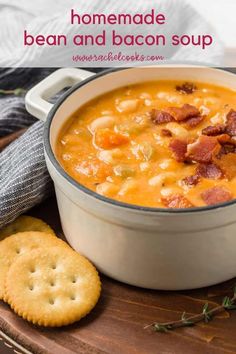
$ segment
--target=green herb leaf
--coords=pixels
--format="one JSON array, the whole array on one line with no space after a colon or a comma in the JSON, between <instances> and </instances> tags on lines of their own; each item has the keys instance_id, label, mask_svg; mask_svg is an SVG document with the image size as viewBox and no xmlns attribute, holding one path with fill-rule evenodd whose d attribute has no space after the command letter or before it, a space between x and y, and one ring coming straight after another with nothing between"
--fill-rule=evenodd
<instances>
[{"instance_id":1,"label":"green herb leaf","mask_svg":"<svg viewBox=\"0 0 236 354\"><path fill-rule=\"evenodd\" d=\"M236 305L231 305L226 308L229 310L235 310L236 309Z\"/></svg>"},{"instance_id":2,"label":"green herb leaf","mask_svg":"<svg viewBox=\"0 0 236 354\"><path fill-rule=\"evenodd\" d=\"M186 312L183 312L183 313L180 320L170 322L166 323L153 323L147 326L145 326L145 328L152 327L155 331L159 332L163 332L165 333L169 331L169 330L173 330L180 327L192 326L199 322L203 321L208 322L217 314L215 313L223 312L225 309L230 310L235 310L236 308L236 285L234 288L234 295L230 298L229 296L225 296L222 301L222 304L215 307L211 309L209 308L209 304L207 303L204 304L202 311L200 314L193 315L187 318L186 316Z\"/></svg>"},{"instance_id":3,"label":"green herb leaf","mask_svg":"<svg viewBox=\"0 0 236 354\"><path fill-rule=\"evenodd\" d=\"M186 320L186 312L183 312L182 317L181 315L181 320L184 321Z\"/></svg>"},{"instance_id":4,"label":"green herb leaf","mask_svg":"<svg viewBox=\"0 0 236 354\"><path fill-rule=\"evenodd\" d=\"M209 304L207 303L205 303L203 307L203 314L207 313L209 308Z\"/></svg>"},{"instance_id":5,"label":"green herb leaf","mask_svg":"<svg viewBox=\"0 0 236 354\"><path fill-rule=\"evenodd\" d=\"M183 312L182 317L181 315L181 320L184 325L187 326L193 326L194 324L195 323L187 318L186 317L186 312Z\"/></svg>"},{"instance_id":6,"label":"green herb leaf","mask_svg":"<svg viewBox=\"0 0 236 354\"><path fill-rule=\"evenodd\" d=\"M223 298L222 305L225 309L229 304L230 298L227 296L226 296Z\"/></svg>"},{"instance_id":7,"label":"green herb leaf","mask_svg":"<svg viewBox=\"0 0 236 354\"><path fill-rule=\"evenodd\" d=\"M169 331L167 330L171 328L167 328L169 327L161 324L156 323L154 326L154 330L157 332L163 332L165 333Z\"/></svg>"},{"instance_id":8,"label":"green herb leaf","mask_svg":"<svg viewBox=\"0 0 236 354\"><path fill-rule=\"evenodd\" d=\"M203 309L202 314L203 312L205 322L208 323L212 318L212 316L209 309L209 305L207 302L203 307Z\"/></svg>"},{"instance_id":9,"label":"green herb leaf","mask_svg":"<svg viewBox=\"0 0 236 354\"><path fill-rule=\"evenodd\" d=\"M222 305L225 309L232 310L236 309L236 305L234 301L235 300L230 299L227 295L226 298L225 296L222 302Z\"/></svg>"}]
</instances>

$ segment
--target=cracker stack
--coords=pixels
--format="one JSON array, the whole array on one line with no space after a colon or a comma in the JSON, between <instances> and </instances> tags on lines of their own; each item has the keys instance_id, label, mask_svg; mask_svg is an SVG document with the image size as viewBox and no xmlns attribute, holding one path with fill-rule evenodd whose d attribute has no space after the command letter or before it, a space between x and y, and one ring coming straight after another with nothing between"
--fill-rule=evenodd
<instances>
[{"instance_id":1,"label":"cracker stack","mask_svg":"<svg viewBox=\"0 0 236 354\"><path fill-rule=\"evenodd\" d=\"M48 327L57 327L70 324L79 320L90 312L96 304L99 298L101 290L101 284L98 273L93 265L85 258L70 248L68 244L56 237L52 229L42 221L31 217L24 216L19 218L9 226L0 231L0 236L3 240L0 243L0 298L7 302L18 315L35 324ZM30 228L37 231L29 231ZM10 236L8 235L17 232Z\"/></svg>"}]
</instances>

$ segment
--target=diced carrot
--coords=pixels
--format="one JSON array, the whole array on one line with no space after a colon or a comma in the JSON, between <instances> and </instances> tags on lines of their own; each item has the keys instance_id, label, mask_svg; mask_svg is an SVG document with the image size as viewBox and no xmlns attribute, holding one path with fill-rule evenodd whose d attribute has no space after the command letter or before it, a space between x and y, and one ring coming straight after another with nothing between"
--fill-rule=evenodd
<instances>
[{"instance_id":1,"label":"diced carrot","mask_svg":"<svg viewBox=\"0 0 236 354\"><path fill-rule=\"evenodd\" d=\"M106 179L106 177L107 177L112 174L112 170L111 166L109 166L104 163L100 163L98 169L96 176L100 181L102 181Z\"/></svg>"},{"instance_id":2,"label":"diced carrot","mask_svg":"<svg viewBox=\"0 0 236 354\"><path fill-rule=\"evenodd\" d=\"M118 146L123 145L129 142L129 138L128 137L124 135L113 131L114 130L109 129L105 128L107 129L99 129L95 134L95 144L99 147L103 149L110 149Z\"/></svg>"},{"instance_id":3,"label":"diced carrot","mask_svg":"<svg viewBox=\"0 0 236 354\"><path fill-rule=\"evenodd\" d=\"M103 182L112 172L112 168L106 164L100 161L96 158L94 158L87 161L82 161L78 164L76 168L77 172L88 177L92 177L96 179L96 181Z\"/></svg>"}]
</instances>

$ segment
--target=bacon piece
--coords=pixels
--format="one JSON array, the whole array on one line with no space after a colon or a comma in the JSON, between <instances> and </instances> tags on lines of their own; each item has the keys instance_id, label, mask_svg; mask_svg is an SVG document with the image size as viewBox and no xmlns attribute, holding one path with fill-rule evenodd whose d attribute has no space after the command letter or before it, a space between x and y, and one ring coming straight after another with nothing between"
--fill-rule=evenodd
<instances>
[{"instance_id":1,"label":"bacon piece","mask_svg":"<svg viewBox=\"0 0 236 354\"><path fill-rule=\"evenodd\" d=\"M206 117L204 116L201 115L187 119L184 123L186 123L187 126L191 128L193 128L200 124L203 120Z\"/></svg>"},{"instance_id":2,"label":"bacon piece","mask_svg":"<svg viewBox=\"0 0 236 354\"><path fill-rule=\"evenodd\" d=\"M188 186L193 186L197 185L200 179L200 176L196 174L194 175L185 177L182 181L182 182Z\"/></svg>"},{"instance_id":3,"label":"bacon piece","mask_svg":"<svg viewBox=\"0 0 236 354\"><path fill-rule=\"evenodd\" d=\"M226 133L230 135L231 136L235 136L236 134L236 110L235 112L232 108L227 115L226 118Z\"/></svg>"},{"instance_id":4,"label":"bacon piece","mask_svg":"<svg viewBox=\"0 0 236 354\"><path fill-rule=\"evenodd\" d=\"M235 177L236 177L236 154L234 153L230 153L223 155L220 159L214 160L223 172L226 177L230 180Z\"/></svg>"},{"instance_id":5,"label":"bacon piece","mask_svg":"<svg viewBox=\"0 0 236 354\"><path fill-rule=\"evenodd\" d=\"M151 119L154 124L161 124L170 122L174 120L174 118L167 112L155 109L153 109L150 113Z\"/></svg>"},{"instance_id":6,"label":"bacon piece","mask_svg":"<svg viewBox=\"0 0 236 354\"><path fill-rule=\"evenodd\" d=\"M190 144L188 144L186 157L194 161L199 162L208 163L212 161L214 156L216 156L219 151L220 151L221 147L216 137L211 137L202 135L194 143Z\"/></svg>"},{"instance_id":7,"label":"bacon piece","mask_svg":"<svg viewBox=\"0 0 236 354\"><path fill-rule=\"evenodd\" d=\"M169 147L172 151L175 159L179 162L183 162L185 160L187 149L187 143L186 141L175 138L176 139L172 139L169 145Z\"/></svg>"},{"instance_id":8,"label":"bacon piece","mask_svg":"<svg viewBox=\"0 0 236 354\"><path fill-rule=\"evenodd\" d=\"M212 136L214 136L219 135L224 133L226 129L226 126L223 124L217 124L213 126L209 126L203 129L202 132L203 135Z\"/></svg>"},{"instance_id":9,"label":"bacon piece","mask_svg":"<svg viewBox=\"0 0 236 354\"><path fill-rule=\"evenodd\" d=\"M233 142L231 137L227 134L220 134L222 135L218 135L217 138L218 142L223 145L229 143L227 144L232 144L232 145L236 143L234 142Z\"/></svg>"},{"instance_id":10,"label":"bacon piece","mask_svg":"<svg viewBox=\"0 0 236 354\"><path fill-rule=\"evenodd\" d=\"M232 136L234 137L231 137L231 139L230 143L234 145L235 147L236 145L236 136Z\"/></svg>"},{"instance_id":11,"label":"bacon piece","mask_svg":"<svg viewBox=\"0 0 236 354\"><path fill-rule=\"evenodd\" d=\"M168 129L161 129L161 135L165 137L171 137L172 136L172 132Z\"/></svg>"},{"instance_id":12,"label":"bacon piece","mask_svg":"<svg viewBox=\"0 0 236 354\"><path fill-rule=\"evenodd\" d=\"M230 153L236 153L236 141L234 138L236 137L231 137L227 134L222 134L218 136L217 135L217 139L220 144L221 144L221 148L219 152L216 157L219 158L221 158L221 156Z\"/></svg>"},{"instance_id":13,"label":"bacon piece","mask_svg":"<svg viewBox=\"0 0 236 354\"><path fill-rule=\"evenodd\" d=\"M224 155L231 153L236 153L236 147L234 145L230 144L224 144L221 148L219 152L216 157L219 159Z\"/></svg>"},{"instance_id":14,"label":"bacon piece","mask_svg":"<svg viewBox=\"0 0 236 354\"><path fill-rule=\"evenodd\" d=\"M199 164L196 171L197 175L203 177L203 178L212 179L218 179L222 178L223 174L221 170L218 166L213 163L207 164L202 163L200 164Z\"/></svg>"},{"instance_id":15,"label":"bacon piece","mask_svg":"<svg viewBox=\"0 0 236 354\"><path fill-rule=\"evenodd\" d=\"M162 202L163 203L165 207L172 208L190 208L195 206L186 198L182 195L180 194L176 194L167 197L163 197L161 198Z\"/></svg>"},{"instance_id":16,"label":"bacon piece","mask_svg":"<svg viewBox=\"0 0 236 354\"><path fill-rule=\"evenodd\" d=\"M181 85L177 85L176 87L176 90L184 94L192 94L196 89L197 91L197 87L194 84L190 82L187 82Z\"/></svg>"},{"instance_id":17,"label":"bacon piece","mask_svg":"<svg viewBox=\"0 0 236 354\"><path fill-rule=\"evenodd\" d=\"M215 186L201 193L201 196L206 205L212 205L220 203L226 202L233 199L233 197L230 191L224 187L219 186Z\"/></svg>"},{"instance_id":18,"label":"bacon piece","mask_svg":"<svg viewBox=\"0 0 236 354\"><path fill-rule=\"evenodd\" d=\"M186 120L193 117L200 116L200 112L195 106L187 104L185 104L180 108L176 107L172 107L166 108L166 112L170 114L176 121L181 121Z\"/></svg>"}]
</instances>

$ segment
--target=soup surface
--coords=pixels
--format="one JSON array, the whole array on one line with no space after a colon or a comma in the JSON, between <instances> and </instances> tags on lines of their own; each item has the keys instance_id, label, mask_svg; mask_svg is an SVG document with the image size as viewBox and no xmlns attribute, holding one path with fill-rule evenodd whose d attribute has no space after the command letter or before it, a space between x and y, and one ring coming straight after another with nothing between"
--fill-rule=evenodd
<instances>
[{"instance_id":1,"label":"soup surface","mask_svg":"<svg viewBox=\"0 0 236 354\"><path fill-rule=\"evenodd\" d=\"M56 154L60 163L70 176L86 187L102 195L122 202L151 207L186 208L216 204L228 201L236 197L236 92L228 89L202 83L160 81L158 82L148 82L121 88L94 99L81 108L69 118L59 135L56 148Z\"/></svg>"}]
</instances>

